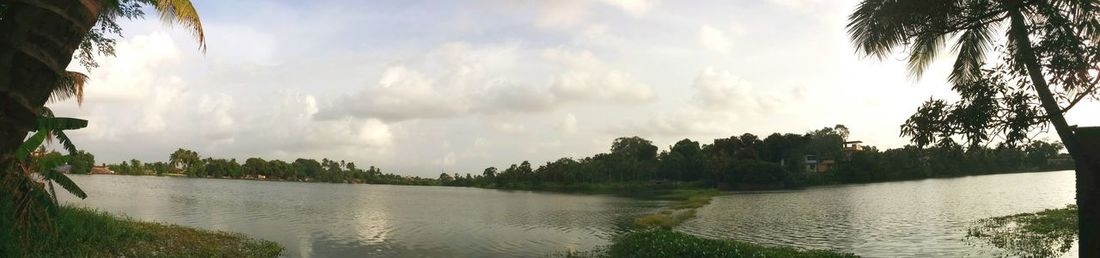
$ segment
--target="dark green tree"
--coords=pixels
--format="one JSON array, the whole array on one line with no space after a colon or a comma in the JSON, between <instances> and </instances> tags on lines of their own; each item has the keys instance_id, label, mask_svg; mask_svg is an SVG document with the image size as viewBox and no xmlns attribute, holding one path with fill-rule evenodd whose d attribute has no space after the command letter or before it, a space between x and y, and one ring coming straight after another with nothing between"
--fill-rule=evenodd
<instances>
[{"instance_id":1,"label":"dark green tree","mask_svg":"<svg viewBox=\"0 0 1100 258\"><path fill-rule=\"evenodd\" d=\"M80 150L75 153L69 154L67 160L68 158L68 164L72 166L71 169L71 173L78 174L87 174L91 172L91 168L96 165L94 155L83 150Z\"/></svg>"},{"instance_id":2,"label":"dark green tree","mask_svg":"<svg viewBox=\"0 0 1100 258\"><path fill-rule=\"evenodd\" d=\"M971 145L1000 137L1010 146L1025 139L1028 132L1038 127L1052 126L1076 163L1077 203L1079 209L1080 255L1084 257L1100 257L1100 180L1097 174L1100 164L1100 130L1072 128L1063 115L1085 98L1097 99L1097 64L1100 59L1100 49L1095 46L1100 33L1096 26L1100 21L1100 1L1092 0L999 0L863 0L849 17L848 31L858 50L881 59L903 48L908 51L909 66L912 74L919 77L925 69L945 48L945 43L951 40L953 53L957 54L949 79L952 87L963 98L955 103L928 102L903 127L903 134L915 137L914 141L923 146L930 135L960 135ZM992 49L999 50L1003 60L997 63L986 62L987 51L1000 42L1005 43ZM1007 28L1003 38L995 36L1002 28Z\"/></svg>"}]
</instances>

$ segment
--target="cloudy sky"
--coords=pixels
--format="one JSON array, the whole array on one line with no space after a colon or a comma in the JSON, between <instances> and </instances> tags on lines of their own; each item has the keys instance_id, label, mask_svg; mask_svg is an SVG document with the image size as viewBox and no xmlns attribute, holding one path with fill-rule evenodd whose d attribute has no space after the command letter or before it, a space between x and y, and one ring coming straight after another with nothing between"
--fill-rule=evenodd
<instances>
[{"instance_id":1,"label":"cloudy sky","mask_svg":"<svg viewBox=\"0 0 1100 258\"><path fill-rule=\"evenodd\" d=\"M798 133L842 123L852 129L851 137L882 148L903 146L907 140L898 137L898 126L926 99L954 97L945 84L949 56L934 66L921 80L910 78L900 55L880 61L856 55L843 27L855 0L665 1L658 0L308 1L193 1L202 16L209 49L204 55L186 31L162 25L157 18L125 22L115 57L100 57L101 68L91 70L86 102L78 107L73 101L50 104L59 115L90 119L90 127L71 133L77 145L94 153L98 162L117 162L134 158L146 161L166 160L170 152L180 147L198 151L204 156L293 160L298 157L346 160L400 174L434 176L441 171L475 173L488 166L506 166L526 159L538 164L564 156L579 157L607 151L614 137L635 135L650 139L663 149L683 137L708 142L715 138L751 133L763 136L775 131ZM1071 123L1098 125L1097 105L1089 104L1069 114Z\"/></svg>"}]
</instances>

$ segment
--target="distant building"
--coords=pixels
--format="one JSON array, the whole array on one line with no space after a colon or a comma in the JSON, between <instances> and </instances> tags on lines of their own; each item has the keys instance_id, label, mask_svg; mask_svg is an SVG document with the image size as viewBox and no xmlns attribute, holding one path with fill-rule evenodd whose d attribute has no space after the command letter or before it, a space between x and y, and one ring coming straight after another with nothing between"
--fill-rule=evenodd
<instances>
[{"instance_id":1,"label":"distant building","mask_svg":"<svg viewBox=\"0 0 1100 258\"><path fill-rule=\"evenodd\" d=\"M862 151L863 149L862 145L863 141L847 141L849 142L844 142L843 149L847 152L853 152Z\"/></svg>"},{"instance_id":2,"label":"distant building","mask_svg":"<svg viewBox=\"0 0 1100 258\"><path fill-rule=\"evenodd\" d=\"M813 172L824 173L834 166L835 166L835 161L830 159L823 160L819 160L817 155L805 155L803 165L804 163L804 171L808 173Z\"/></svg>"},{"instance_id":3,"label":"distant building","mask_svg":"<svg viewBox=\"0 0 1100 258\"><path fill-rule=\"evenodd\" d=\"M818 168L818 160L817 155L805 155L803 165L804 163L804 171L809 172L816 172Z\"/></svg>"},{"instance_id":4,"label":"distant building","mask_svg":"<svg viewBox=\"0 0 1100 258\"><path fill-rule=\"evenodd\" d=\"M54 168L53 170L57 172L60 172L66 174L71 173L72 167L71 165L65 164L67 165L62 165Z\"/></svg>"},{"instance_id":5,"label":"distant building","mask_svg":"<svg viewBox=\"0 0 1100 258\"><path fill-rule=\"evenodd\" d=\"M90 174L115 174L115 172L111 170L106 166L93 166L91 170Z\"/></svg>"},{"instance_id":6,"label":"distant building","mask_svg":"<svg viewBox=\"0 0 1100 258\"><path fill-rule=\"evenodd\" d=\"M864 151L864 149L862 145L862 141L848 141L843 143L842 151L843 150L845 155L844 158L845 161L850 160L853 153Z\"/></svg>"}]
</instances>

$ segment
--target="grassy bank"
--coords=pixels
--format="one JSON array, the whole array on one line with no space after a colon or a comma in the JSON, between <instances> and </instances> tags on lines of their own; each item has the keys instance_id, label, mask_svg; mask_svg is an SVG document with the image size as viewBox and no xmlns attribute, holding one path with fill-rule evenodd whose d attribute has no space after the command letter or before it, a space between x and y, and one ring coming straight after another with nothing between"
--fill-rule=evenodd
<instances>
[{"instance_id":1,"label":"grassy bank","mask_svg":"<svg viewBox=\"0 0 1100 258\"><path fill-rule=\"evenodd\" d=\"M651 198L676 201L667 208L655 213L645 215L635 218L633 222L636 227L643 229L651 229L655 228L670 229L690 219L695 217L696 213L695 209L702 207L710 203L711 197L721 194L716 190L684 189L671 190L655 193Z\"/></svg>"},{"instance_id":2,"label":"grassy bank","mask_svg":"<svg viewBox=\"0 0 1100 258\"><path fill-rule=\"evenodd\" d=\"M611 257L856 257L853 255L821 250L805 250L788 247L774 247L729 240L708 239L670 230L659 229L633 232L622 235L614 239L612 244L602 256Z\"/></svg>"},{"instance_id":3,"label":"grassy bank","mask_svg":"<svg viewBox=\"0 0 1100 258\"><path fill-rule=\"evenodd\" d=\"M36 241L30 249L29 257L278 257L284 248L275 242L250 238L242 234L203 230L174 225L138 221L84 208L62 207L57 218L56 241Z\"/></svg>"},{"instance_id":4,"label":"grassy bank","mask_svg":"<svg viewBox=\"0 0 1100 258\"><path fill-rule=\"evenodd\" d=\"M980 240L993 246L1008 251L1012 256L1031 257L1056 257L1062 255L1071 248L1078 235L1078 227L1077 206L1071 204L1065 208L1055 209L1050 209L1034 213L1025 213L979 220L977 225L968 230L967 240Z\"/></svg>"}]
</instances>

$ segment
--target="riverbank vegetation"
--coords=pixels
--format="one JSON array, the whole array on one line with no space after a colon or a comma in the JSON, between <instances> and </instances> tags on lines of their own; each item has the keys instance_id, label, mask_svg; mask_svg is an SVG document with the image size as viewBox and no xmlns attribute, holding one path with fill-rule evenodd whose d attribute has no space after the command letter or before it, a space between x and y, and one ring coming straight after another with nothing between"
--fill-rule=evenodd
<instances>
[{"instance_id":1,"label":"riverbank vegetation","mask_svg":"<svg viewBox=\"0 0 1100 258\"><path fill-rule=\"evenodd\" d=\"M89 209L62 206L53 219L55 226L48 230L37 230L25 232L31 234L25 241L2 241L3 251L0 256L9 257L278 257L284 248L275 242L250 238L242 234L202 230L173 225L139 221ZM4 235L2 239L19 239L9 235ZM4 231L3 234L12 234L12 231Z\"/></svg>"},{"instance_id":2,"label":"riverbank vegetation","mask_svg":"<svg viewBox=\"0 0 1100 258\"><path fill-rule=\"evenodd\" d=\"M978 240L1009 252L1010 256L1029 257L1057 257L1067 252L1073 245L1078 235L1078 211L1076 205L1070 205L1065 208L1055 209L1050 209L1034 213L1026 213L983 219L978 221L977 225L968 230L967 238L969 241Z\"/></svg>"},{"instance_id":3,"label":"riverbank vegetation","mask_svg":"<svg viewBox=\"0 0 1100 258\"><path fill-rule=\"evenodd\" d=\"M537 167L526 161L512 165L502 170L495 167L486 168L479 175L441 174L439 180L441 185L470 186L512 189L538 189L548 184L563 189L571 185L627 184L634 182L650 182L687 183L706 188L753 190L803 187L812 185L873 182L1018 172L1072 169L1072 160L1057 152L1063 147L1057 142L1034 141L1020 145L1003 144L993 148L981 146L964 147L949 141L930 147L909 146L881 151L872 146L859 146L854 142L848 142L848 129L842 125L801 134L772 134L762 139L752 134L715 139L708 145L684 138L662 152L651 141L638 137L622 137L613 141L610 153L602 153L578 159L562 158Z\"/></svg>"},{"instance_id":4,"label":"riverbank vegetation","mask_svg":"<svg viewBox=\"0 0 1100 258\"><path fill-rule=\"evenodd\" d=\"M491 166L478 173L442 173L436 179L385 174L377 167L360 168L353 162L299 158L291 162L250 158L242 163L235 159L202 157L195 151L180 149L170 154L168 161L145 163L137 159L107 166L117 174L138 175L180 174L192 177L347 183L464 186L488 188L609 193L618 193L661 189L708 188L750 190L793 188L826 184L859 183L1018 172L1072 169L1072 160L1058 151L1063 147L1057 142L1035 141L1017 145L1002 144L992 148L983 146L963 146L948 140L926 147L909 146L881 151L874 146L860 146L848 140L848 129L841 124L801 134L774 133L762 139L752 134L715 139L707 145L685 138L662 151L649 140L639 137L622 137L613 141L609 152L581 158L563 158L537 166L527 161L500 169Z\"/></svg>"}]
</instances>

